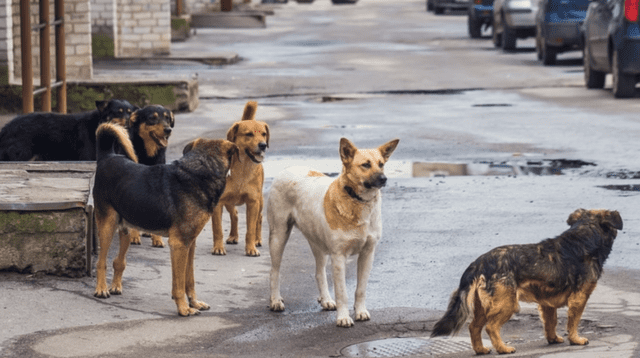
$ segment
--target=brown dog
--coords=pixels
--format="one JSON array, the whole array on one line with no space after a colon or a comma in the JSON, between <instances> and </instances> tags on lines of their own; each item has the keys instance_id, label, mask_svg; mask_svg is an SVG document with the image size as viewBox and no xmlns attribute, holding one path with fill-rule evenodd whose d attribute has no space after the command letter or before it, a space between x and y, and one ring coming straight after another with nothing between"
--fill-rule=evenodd
<instances>
[{"instance_id":1,"label":"brown dog","mask_svg":"<svg viewBox=\"0 0 640 358\"><path fill-rule=\"evenodd\" d=\"M481 256L468 267L461 278L459 288L452 294L445 316L435 324L431 337L455 334L461 329L469 314L473 316L469 329L473 348L477 354L487 354L491 350L482 345L481 330L485 326L493 346L501 354L515 352L515 348L506 346L500 336L501 328L519 308L518 301L538 303L545 336L550 344L564 342L556 333L558 307L568 306L568 337L571 344L578 345L588 344L588 339L578 335L577 329L588 299L595 288L603 270L603 265L610 252L618 231L624 227L618 211L578 209L569 216L567 222L571 227L558 237L545 240L537 244L503 246L496 248Z\"/></svg>"},{"instance_id":2,"label":"brown dog","mask_svg":"<svg viewBox=\"0 0 640 358\"><path fill-rule=\"evenodd\" d=\"M93 190L96 223L100 244L99 258L96 265L97 283L94 297L103 298L122 293L122 275L126 265L126 253L130 243L128 236L121 236L119 252L113 263L114 271L111 287L107 290L106 269L107 255L116 227L129 227L169 237L168 242L171 248L172 286L172 296L182 317L198 314L200 310L207 310L210 306L198 300L195 292L194 259L196 238L206 224L219 198L224 191L226 178L233 156L237 157L238 147L227 140L196 139L185 147L183 157L169 164L149 166L138 164L133 147L124 128L114 124L103 124L97 130L97 165ZM125 155L114 154L114 145L122 148Z\"/></svg>"},{"instance_id":3,"label":"brown dog","mask_svg":"<svg viewBox=\"0 0 640 358\"><path fill-rule=\"evenodd\" d=\"M269 127L266 123L254 120L257 108L257 102L249 101L245 106L242 120L233 124L227 133L227 139L237 145L239 149L239 159L233 161L225 190L212 215L212 225L214 240L212 255L226 255L222 226L222 208L225 207L229 213L231 222L231 228L227 244L238 244L238 215L235 206L246 204L246 224L247 230L246 235L245 252L246 256L259 256L260 254L256 247L262 244L261 232L262 228L263 190L264 174L262 163L265 151L269 145Z\"/></svg>"}]
</instances>

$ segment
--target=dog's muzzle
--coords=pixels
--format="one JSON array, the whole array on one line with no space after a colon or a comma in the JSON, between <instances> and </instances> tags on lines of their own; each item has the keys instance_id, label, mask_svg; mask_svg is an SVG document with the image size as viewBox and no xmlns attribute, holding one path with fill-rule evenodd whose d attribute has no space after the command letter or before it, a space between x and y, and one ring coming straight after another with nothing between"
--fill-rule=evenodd
<instances>
[{"instance_id":1,"label":"dog's muzzle","mask_svg":"<svg viewBox=\"0 0 640 358\"><path fill-rule=\"evenodd\" d=\"M371 179L364 183L365 188L369 189L374 188L381 188L385 186L387 181L387 177L383 174L378 174L371 178Z\"/></svg>"}]
</instances>

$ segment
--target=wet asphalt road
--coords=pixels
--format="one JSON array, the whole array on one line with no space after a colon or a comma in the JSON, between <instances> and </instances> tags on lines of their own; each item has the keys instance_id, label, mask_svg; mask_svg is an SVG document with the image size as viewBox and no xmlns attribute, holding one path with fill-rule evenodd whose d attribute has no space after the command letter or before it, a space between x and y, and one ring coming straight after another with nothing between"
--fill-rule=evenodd
<instances>
[{"instance_id":1,"label":"wet asphalt road","mask_svg":"<svg viewBox=\"0 0 640 358\"><path fill-rule=\"evenodd\" d=\"M147 243L130 249L122 296L101 300L93 298L93 277L75 280L2 274L3 293L0 300L6 327L0 337L2 356L159 356L347 356L346 347L374 339L427 337L469 261L497 245L536 242L563 232L567 216L578 207L619 209L625 223L605 268L606 273L585 314L583 329L594 344L588 347L546 346L534 307L523 305L523 313L505 326L504 335L525 356L535 357L560 351L585 355L614 338L631 341L619 357L633 357L638 351L634 319L640 312L637 272L640 268L640 233L637 228L637 193L608 190L602 186L638 184L638 180L620 179L616 174L640 171L637 100L614 100L609 91L588 91L583 88L580 53L561 54L558 66L544 67L536 62L532 40L518 41L518 51L508 54L495 50L488 39L470 41L466 34L466 17L454 14L437 17L424 11L423 1L361 1L356 6L341 7L319 0L309 5L292 3L276 8L263 30L200 30L190 41L173 44L174 52L202 49L237 52L244 60L232 66L217 67L188 62L172 62L159 67L145 64L118 69L119 74L162 76L166 71L190 76L197 73L200 85L200 106L194 113L178 114L169 150L170 160L178 157L187 142L198 136L220 138L240 115L245 101L256 98L260 106L256 116L271 125L271 141L265 164L265 194L275 173L287 165L304 163L328 173L339 172L338 138L347 137L360 147L375 147L397 136L401 141L387 168L390 183L383 190L383 231L369 285L367 302L373 319L346 330L335 327L335 313L319 310L312 255L303 237L295 229L284 255L282 292L288 308L282 315L268 311L269 247L263 247L260 258L243 257L243 240L224 257L210 256L211 228L207 226L197 241L196 272L198 295L213 307L198 318L178 319L171 299L168 249L154 249ZM411 169L415 162L477 163L486 162L522 166L550 159L572 159L595 164L551 176L505 175L415 178ZM348 289L352 300L355 287L355 261L353 257L348 268ZM98 76L113 70L107 66L93 69Z\"/></svg>"}]
</instances>

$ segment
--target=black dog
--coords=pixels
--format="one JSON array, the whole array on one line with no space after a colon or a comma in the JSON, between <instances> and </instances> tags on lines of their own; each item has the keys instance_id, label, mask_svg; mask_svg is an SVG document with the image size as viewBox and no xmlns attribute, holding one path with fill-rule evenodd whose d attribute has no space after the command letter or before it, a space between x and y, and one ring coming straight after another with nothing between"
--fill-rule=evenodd
<instances>
[{"instance_id":1,"label":"black dog","mask_svg":"<svg viewBox=\"0 0 640 358\"><path fill-rule=\"evenodd\" d=\"M125 124L135 152L138 158L138 163L147 165L166 164L166 152L168 144L168 140L175 123L174 113L160 105L151 105L134 112L127 123ZM140 231L131 229L133 230L122 230L118 233L122 236L127 234L132 245L141 245ZM151 233L152 247L164 247L164 243L161 237Z\"/></svg>"},{"instance_id":2,"label":"black dog","mask_svg":"<svg viewBox=\"0 0 640 358\"><path fill-rule=\"evenodd\" d=\"M210 220L211 214L225 188L227 174L233 157L238 155L238 147L231 142L224 140L195 139L185 147L183 157L170 164L149 166L136 163L136 156L126 130L117 124L105 123L100 126L97 132L97 165L93 193L96 223L100 244L100 250L97 265L97 284L94 296L101 298L122 293L122 274L126 265L125 257L130 242L121 239L119 253L113 264L114 272L111 288L107 288L106 271L107 254L116 227L134 227L142 230L169 237L173 278L172 295L180 315L187 316L198 314L202 310L208 310L210 306L196 298L193 263L196 239L206 223ZM125 155L114 154L114 144L122 149Z\"/></svg>"},{"instance_id":3,"label":"black dog","mask_svg":"<svg viewBox=\"0 0 640 358\"><path fill-rule=\"evenodd\" d=\"M138 108L125 100L112 99L108 101L96 101L97 110L78 114L34 113L18 116L5 125L0 132L0 161L29 161L33 160L46 161L92 161L96 159L96 130L101 123L112 121L119 123L128 122L132 113Z\"/></svg>"},{"instance_id":4,"label":"black dog","mask_svg":"<svg viewBox=\"0 0 640 358\"><path fill-rule=\"evenodd\" d=\"M138 157L138 162L146 165L165 164L166 160L165 155L168 144L169 137L175 124L175 119L173 113L169 110L159 105L152 105L136 110L131 116L126 126L136 154Z\"/></svg>"}]
</instances>

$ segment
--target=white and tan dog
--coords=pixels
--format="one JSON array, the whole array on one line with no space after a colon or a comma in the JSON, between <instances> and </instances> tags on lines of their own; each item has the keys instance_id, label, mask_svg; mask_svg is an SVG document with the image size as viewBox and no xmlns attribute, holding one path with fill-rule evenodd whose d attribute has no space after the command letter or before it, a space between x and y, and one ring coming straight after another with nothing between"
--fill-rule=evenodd
<instances>
[{"instance_id":1,"label":"white and tan dog","mask_svg":"<svg viewBox=\"0 0 640 358\"><path fill-rule=\"evenodd\" d=\"M340 140L340 155L343 165L342 173L335 180L308 168L298 167L285 169L273 182L268 198L267 217L269 225L269 241L272 266L270 280L271 286L270 309L274 311L284 311L284 303L280 293L280 269L283 252L294 224L308 240L316 261L316 278L320 296L318 300L324 310L337 310L337 326L350 327L355 323L349 315L345 269L347 257L357 254L357 285L355 299L355 319L361 321L370 320L370 315L365 306L366 286L373 263L374 252L382 230L380 189L387 181L383 168L400 140L395 139L375 149L358 150L346 137ZM336 302L331 299L325 271L327 256L331 257L332 269Z\"/></svg>"}]
</instances>

